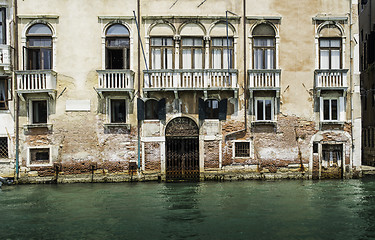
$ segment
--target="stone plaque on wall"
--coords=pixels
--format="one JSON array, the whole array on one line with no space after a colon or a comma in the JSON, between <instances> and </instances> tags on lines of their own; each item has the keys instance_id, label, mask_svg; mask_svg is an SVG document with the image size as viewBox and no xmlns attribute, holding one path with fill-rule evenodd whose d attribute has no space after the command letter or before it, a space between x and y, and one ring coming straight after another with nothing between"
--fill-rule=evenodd
<instances>
[{"instance_id":1,"label":"stone plaque on wall","mask_svg":"<svg viewBox=\"0 0 375 240\"><path fill-rule=\"evenodd\" d=\"M90 100L67 100L66 103L66 110L67 112L78 111L90 111Z\"/></svg>"}]
</instances>

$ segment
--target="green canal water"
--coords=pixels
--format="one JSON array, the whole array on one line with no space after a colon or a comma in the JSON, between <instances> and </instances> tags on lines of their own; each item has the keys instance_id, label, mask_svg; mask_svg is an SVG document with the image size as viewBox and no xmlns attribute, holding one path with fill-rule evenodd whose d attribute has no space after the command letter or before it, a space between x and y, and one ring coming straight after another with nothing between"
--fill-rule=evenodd
<instances>
[{"instance_id":1,"label":"green canal water","mask_svg":"<svg viewBox=\"0 0 375 240\"><path fill-rule=\"evenodd\" d=\"M142 183L39 185L5 186L0 191L0 239L171 239L341 239L375 239L375 178L356 180L317 181L262 181L179 183Z\"/></svg>"}]
</instances>

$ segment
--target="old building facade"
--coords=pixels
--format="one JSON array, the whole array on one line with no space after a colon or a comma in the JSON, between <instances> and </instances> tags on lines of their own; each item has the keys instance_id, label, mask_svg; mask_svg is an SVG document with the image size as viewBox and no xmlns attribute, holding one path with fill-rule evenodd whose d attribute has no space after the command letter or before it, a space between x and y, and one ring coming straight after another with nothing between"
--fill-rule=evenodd
<instances>
[{"instance_id":1,"label":"old building facade","mask_svg":"<svg viewBox=\"0 0 375 240\"><path fill-rule=\"evenodd\" d=\"M350 177L361 168L361 123L359 63L358 3L353 0L314 0L302 5L300 0L230 1L205 1L145 0L133 1L105 0L87 1L27 0L16 1L15 42L14 95L17 99L14 132L11 136L16 162L20 167L17 175L26 181L53 179L60 181L112 181L132 179L154 180L239 178L311 178Z\"/></svg>"},{"instance_id":2,"label":"old building facade","mask_svg":"<svg viewBox=\"0 0 375 240\"><path fill-rule=\"evenodd\" d=\"M361 83L362 113L362 150L363 148L362 156L364 165L375 166L375 124L374 120L375 116L375 73L374 69L375 55L375 31L374 27L375 19L375 3L371 1L361 1L359 8L359 18L360 40L360 57L361 61L360 65L361 71Z\"/></svg>"}]
</instances>

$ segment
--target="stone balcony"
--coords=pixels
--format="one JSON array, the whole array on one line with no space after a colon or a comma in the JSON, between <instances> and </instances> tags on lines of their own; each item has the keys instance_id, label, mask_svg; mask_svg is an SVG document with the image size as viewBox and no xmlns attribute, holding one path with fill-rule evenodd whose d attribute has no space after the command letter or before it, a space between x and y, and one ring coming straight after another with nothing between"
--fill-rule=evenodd
<instances>
[{"instance_id":1,"label":"stone balcony","mask_svg":"<svg viewBox=\"0 0 375 240\"><path fill-rule=\"evenodd\" d=\"M52 70L27 70L25 71L16 71L17 81L17 93L23 101L24 99L24 94L48 93L54 99L56 94L57 73Z\"/></svg>"},{"instance_id":2,"label":"stone balcony","mask_svg":"<svg viewBox=\"0 0 375 240\"><path fill-rule=\"evenodd\" d=\"M103 97L103 93L108 92L123 92L128 93L131 99L134 93L134 73L132 70L124 69L114 70L110 69L108 70L97 70L98 76L98 88L96 89L100 96Z\"/></svg>"},{"instance_id":3,"label":"stone balcony","mask_svg":"<svg viewBox=\"0 0 375 240\"><path fill-rule=\"evenodd\" d=\"M251 69L253 70L248 70L248 74L249 88L250 91L255 90L277 90L277 92L280 88L280 83L281 69Z\"/></svg>"},{"instance_id":4,"label":"stone balcony","mask_svg":"<svg viewBox=\"0 0 375 240\"><path fill-rule=\"evenodd\" d=\"M8 45L0 45L0 67L3 67L4 71L8 72L9 70L10 72L10 46Z\"/></svg>"},{"instance_id":5,"label":"stone balcony","mask_svg":"<svg viewBox=\"0 0 375 240\"><path fill-rule=\"evenodd\" d=\"M334 69L336 70L328 69L325 70L321 69L316 69L315 72L315 89L319 92L322 90L342 90L346 91L348 87L347 79L347 75L348 69Z\"/></svg>"},{"instance_id":6,"label":"stone balcony","mask_svg":"<svg viewBox=\"0 0 375 240\"><path fill-rule=\"evenodd\" d=\"M210 90L229 90L234 91L236 97L239 89L237 79L238 71L233 69L226 69L160 69L157 70L144 70L144 86L143 91L147 92L152 91L174 91L176 95L178 91L183 91L200 90L205 92L205 94Z\"/></svg>"}]
</instances>

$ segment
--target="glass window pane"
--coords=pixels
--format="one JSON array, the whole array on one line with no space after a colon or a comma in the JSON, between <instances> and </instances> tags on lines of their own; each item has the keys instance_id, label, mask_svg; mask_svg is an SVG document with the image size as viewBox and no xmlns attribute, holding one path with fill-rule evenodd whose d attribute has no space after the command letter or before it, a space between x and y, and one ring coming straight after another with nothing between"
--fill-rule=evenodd
<instances>
[{"instance_id":1,"label":"glass window pane","mask_svg":"<svg viewBox=\"0 0 375 240\"><path fill-rule=\"evenodd\" d=\"M152 60L151 65L152 69L161 69L161 49L152 49L151 52L151 62Z\"/></svg>"},{"instance_id":2,"label":"glass window pane","mask_svg":"<svg viewBox=\"0 0 375 240\"><path fill-rule=\"evenodd\" d=\"M162 39L160 38L151 38L151 46L161 46L162 44Z\"/></svg>"},{"instance_id":3,"label":"glass window pane","mask_svg":"<svg viewBox=\"0 0 375 240\"><path fill-rule=\"evenodd\" d=\"M221 49L213 49L212 54L212 68L215 69L221 69Z\"/></svg>"},{"instance_id":4,"label":"glass window pane","mask_svg":"<svg viewBox=\"0 0 375 240\"><path fill-rule=\"evenodd\" d=\"M41 53L42 53L43 69L51 69L52 58L51 53L52 53L51 49L42 49Z\"/></svg>"},{"instance_id":5,"label":"glass window pane","mask_svg":"<svg viewBox=\"0 0 375 240\"><path fill-rule=\"evenodd\" d=\"M52 31L51 30L47 25L43 24L35 24L29 28L28 33L29 34L48 35L52 35Z\"/></svg>"},{"instance_id":6,"label":"glass window pane","mask_svg":"<svg viewBox=\"0 0 375 240\"><path fill-rule=\"evenodd\" d=\"M320 39L320 47L330 47L330 40L328 39Z\"/></svg>"},{"instance_id":7,"label":"glass window pane","mask_svg":"<svg viewBox=\"0 0 375 240\"><path fill-rule=\"evenodd\" d=\"M265 69L273 69L274 67L274 50L272 49L266 49L265 52Z\"/></svg>"},{"instance_id":8,"label":"glass window pane","mask_svg":"<svg viewBox=\"0 0 375 240\"><path fill-rule=\"evenodd\" d=\"M203 51L200 49L195 49L194 52L194 68L197 69L202 69L203 67Z\"/></svg>"},{"instance_id":9,"label":"glass window pane","mask_svg":"<svg viewBox=\"0 0 375 240\"><path fill-rule=\"evenodd\" d=\"M274 39L266 39L266 43L265 41L266 46L270 47L273 46L274 46Z\"/></svg>"},{"instance_id":10,"label":"glass window pane","mask_svg":"<svg viewBox=\"0 0 375 240\"><path fill-rule=\"evenodd\" d=\"M263 60L263 50L261 49L255 49L254 52L254 68L257 69L264 69Z\"/></svg>"},{"instance_id":11,"label":"glass window pane","mask_svg":"<svg viewBox=\"0 0 375 240\"><path fill-rule=\"evenodd\" d=\"M331 69L340 69L340 50L332 50L331 53Z\"/></svg>"},{"instance_id":12,"label":"glass window pane","mask_svg":"<svg viewBox=\"0 0 375 240\"><path fill-rule=\"evenodd\" d=\"M325 99L323 102L323 119L326 120L330 120L330 101L329 99Z\"/></svg>"},{"instance_id":13,"label":"glass window pane","mask_svg":"<svg viewBox=\"0 0 375 240\"><path fill-rule=\"evenodd\" d=\"M191 59L191 50L189 49L184 49L182 52L182 63L183 69L190 69L192 68Z\"/></svg>"},{"instance_id":14,"label":"glass window pane","mask_svg":"<svg viewBox=\"0 0 375 240\"><path fill-rule=\"evenodd\" d=\"M115 47L129 47L129 38L109 38L107 41L108 46Z\"/></svg>"},{"instance_id":15,"label":"glass window pane","mask_svg":"<svg viewBox=\"0 0 375 240\"><path fill-rule=\"evenodd\" d=\"M164 39L164 46L173 46L173 39L171 38L168 38Z\"/></svg>"},{"instance_id":16,"label":"glass window pane","mask_svg":"<svg viewBox=\"0 0 375 240\"><path fill-rule=\"evenodd\" d=\"M333 99L331 101L331 115L332 119L330 120L338 120L338 111L337 100Z\"/></svg>"},{"instance_id":17,"label":"glass window pane","mask_svg":"<svg viewBox=\"0 0 375 240\"><path fill-rule=\"evenodd\" d=\"M194 46L203 46L203 39L199 38L195 38L194 41Z\"/></svg>"},{"instance_id":18,"label":"glass window pane","mask_svg":"<svg viewBox=\"0 0 375 240\"><path fill-rule=\"evenodd\" d=\"M222 38L212 38L212 46L223 46L223 42Z\"/></svg>"},{"instance_id":19,"label":"glass window pane","mask_svg":"<svg viewBox=\"0 0 375 240\"><path fill-rule=\"evenodd\" d=\"M233 68L233 50L231 49L230 48L228 52L228 49L224 49L223 60L223 68L227 69L229 64L229 68ZM228 57L228 53L229 51L229 55Z\"/></svg>"},{"instance_id":20,"label":"glass window pane","mask_svg":"<svg viewBox=\"0 0 375 240\"><path fill-rule=\"evenodd\" d=\"M47 123L47 101L33 101L32 104L32 117L33 115L32 123L36 124L37 123Z\"/></svg>"},{"instance_id":21,"label":"glass window pane","mask_svg":"<svg viewBox=\"0 0 375 240\"><path fill-rule=\"evenodd\" d=\"M111 122L114 123L125 123L126 121L126 115L125 100L123 99L112 99L111 102Z\"/></svg>"},{"instance_id":22,"label":"glass window pane","mask_svg":"<svg viewBox=\"0 0 375 240\"><path fill-rule=\"evenodd\" d=\"M183 38L182 41L182 46L193 46L193 39L191 38Z\"/></svg>"},{"instance_id":23,"label":"glass window pane","mask_svg":"<svg viewBox=\"0 0 375 240\"><path fill-rule=\"evenodd\" d=\"M158 101L151 99L152 100L147 100L145 104L145 119L152 120L158 119Z\"/></svg>"},{"instance_id":24,"label":"glass window pane","mask_svg":"<svg viewBox=\"0 0 375 240\"><path fill-rule=\"evenodd\" d=\"M52 45L52 39L48 38L28 38L30 48L31 47L51 47Z\"/></svg>"},{"instance_id":25,"label":"glass window pane","mask_svg":"<svg viewBox=\"0 0 375 240\"><path fill-rule=\"evenodd\" d=\"M257 100L256 103L257 101L257 106L256 119L259 120L266 120L264 119L263 110L263 102L265 101L261 100Z\"/></svg>"},{"instance_id":26,"label":"glass window pane","mask_svg":"<svg viewBox=\"0 0 375 240\"><path fill-rule=\"evenodd\" d=\"M320 50L320 68L323 69L329 69L329 50Z\"/></svg>"},{"instance_id":27,"label":"glass window pane","mask_svg":"<svg viewBox=\"0 0 375 240\"><path fill-rule=\"evenodd\" d=\"M107 29L107 35L129 35L129 33L128 29L124 26L120 24L115 24L111 26Z\"/></svg>"},{"instance_id":28,"label":"glass window pane","mask_svg":"<svg viewBox=\"0 0 375 240\"><path fill-rule=\"evenodd\" d=\"M166 59L166 64L164 64L164 68L167 69L173 69L173 53L172 49L166 49L166 53L164 54Z\"/></svg>"},{"instance_id":29,"label":"glass window pane","mask_svg":"<svg viewBox=\"0 0 375 240\"><path fill-rule=\"evenodd\" d=\"M265 104L265 120L272 120L272 107L271 100L264 100Z\"/></svg>"},{"instance_id":30,"label":"glass window pane","mask_svg":"<svg viewBox=\"0 0 375 240\"><path fill-rule=\"evenodd\" d=\"M337 39L333 39L329 41L331 42L330 43L331 47L335 47L339 48L341 45L341 40Z\"/></svg>"}]
</instances>

